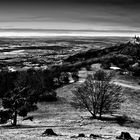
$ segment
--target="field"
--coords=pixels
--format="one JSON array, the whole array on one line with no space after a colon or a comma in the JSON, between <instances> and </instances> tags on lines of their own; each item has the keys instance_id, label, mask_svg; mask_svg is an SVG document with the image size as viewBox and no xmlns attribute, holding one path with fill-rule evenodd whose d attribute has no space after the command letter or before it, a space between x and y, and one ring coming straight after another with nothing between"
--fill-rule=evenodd
<instances>
[{"instance_id":1,"label":"field","mask_svg":"<svg viewBox=\"0 0 140 140\"><path fill-rule=\"evenodd\" d=\"M63 59L64 59L71 55L91 49L95 48L99 49L102 48L109 47L116 44L117 43L125 42L130 39L128 38L115 38L111 37L113 38L53 38L41 39L43 38L37 39L29 39L25 38L21 39L9 38L1 38L0 41L0 52L1 50L0 57L0 66L3 67L8 67L9 69L16 70L26 69L30 67L40 68L41 67L43 68L48 67L51 65L60 65L63 63Z\"/></svg>"},{"instance_id":2,"label":"field","mask_svg":"<svg viewBox=\"0 0 140 140\"><path fill-rule=\"evenodd\" d=\"M116 136L119 136L122 131L125 131L130 133L132 137L136 140L140 137L140 101L140 94L139 96L140 89L140 85L138 85L139 79L116 73L116 77L113 79L116 83L121 85L123 88L123 92L127 100L122 104L122 109L116 114L112 115L104 115L103 120L91 119L89 113L85 111L76 110L70 106L70 102L72 97L72 90L82 82L86 79L87 74L91 74L100 68L100 64L92 64L92 68L89 72L83 67L79 72L80 79L78 82L67 85L56 90L57 91L58 101L49 103L44 102L42 103L38 103L38 110L28 114L34 117L33 121L27 120L23 122L21 117L18 118L18 126L16 127L11 126L10 123L0 126L0 139L7 140L45 140L45 139L52 140L68 140L73 139L88 140L90 134L95 134L100 136L96 139L103 140L109 139L112 140L116 140ZM55 40L53 39L45 40L38 39L40 40L29 39L31 40L22 39L24 40L18 39L19 40L11 39L1 39L2 43L7 43L7 48L1 45L1 62L9 66L17 68L22 68L28 65L27 64L34 64L32 60L36 60L37 67L53 65L59 63L60 63L60 59L63 63L63 59L69 55L95 47L99 49L102 47L107 47L117 43L123 42L128 40L128 38L105 38L83 39L59 39ZM53 136L47 137L40 136L47 128L52 128L57 134L61 135L57 137ZM73 136L78 136L79 133L83 133L87 136L84 138L70 138ZM8 47L14 44L18 45L20 46ZM125 118L118 119L121 115ZM50 59L47 58L52 54ZM22 54L18 52L22 50ZM63 51L64 54L62 54L62 49ZM10 45L8 45L9 41ZM30 67L33 65L29 65Z\"/></svg>"}]
</instances>

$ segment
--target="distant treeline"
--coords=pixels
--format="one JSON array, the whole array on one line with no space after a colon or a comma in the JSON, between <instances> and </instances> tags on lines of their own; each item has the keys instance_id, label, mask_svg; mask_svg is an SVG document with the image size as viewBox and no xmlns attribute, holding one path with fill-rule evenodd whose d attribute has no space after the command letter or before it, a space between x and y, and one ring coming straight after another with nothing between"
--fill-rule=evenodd
<instances>
[{"instance_id":1,"label":"distant treeline","mask_svg":"<svg viewBox=\"0 0 140 140\"><path fill-rule=\"evenodd\" d=\"M101 63L103 68L108 69L110 68L111 64L115 65L127 71L131 71L134 76L140 76L140 44L130 43L132 42L126 42L128 43L124 43L110 47L101 49L95 49L89 50L85 52L78 53L69 57L68 58L64 60L64 64L68 64L67 65L67 67L64 67L64 65L62 67L66 69L66 68L73 69L78 69L82 67L87 67L94 63Z\"/></svg>"},{"instance_id":2,"label":"distant treeline","mask_svg":"<svg viewBox=\"0 0 140 140\"><path fill-rule=\"evenodd\" d=\"M26 81L27 84L31 84L32 86L32 87L36 88L36 86L39 86L40 90L40 93L38 94L43 94L48 92L50 95L51 91L52 93L58 88L64 85L69 83L69 78L71 75L75 82L76 81L78 80L78 75L77 71L71 71L71 73L67 71L62 71L64 70L60 68L62 67L52 67L52 68L44 70L36 70L32 68L25 71L17 71L13 72L3 71L0 72L0 98L3 98L9 91L14 89L15 88L15 84L18 80L20 75L20 80L22 80Z\"/></svg>"},{"instance_id":3,"label":"distant treeline","mask_svg":"<svg viewBox=\"0 0 140 140\"><path fill-rule=\"evenodd\" d=\"M69 56L68 58L63 61L65 62L69 62L73 63L77 61L81 61L79 60L83 61L91 58L103 57L101 56L108 55L110 53L117 52L123 49L124 47L125 49L126 44L119 44L121 45L117 45L106 48L96 49L91 49L85 52L78 53L74 55Z\"/></svg>"}]
</instances>

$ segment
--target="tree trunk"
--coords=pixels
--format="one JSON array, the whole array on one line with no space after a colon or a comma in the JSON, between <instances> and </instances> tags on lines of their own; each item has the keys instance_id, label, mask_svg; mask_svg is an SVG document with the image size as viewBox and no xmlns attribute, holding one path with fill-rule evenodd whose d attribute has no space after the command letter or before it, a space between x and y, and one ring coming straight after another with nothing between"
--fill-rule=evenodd
<instances>
[{"instance_id":1,"label":"tree trunk","mask_svg":"<svg viewBox=\"0 0 140 140\"><path fill-rule=\"evenodd\" d=\"M102 114L101 112L99 117L100 117L101 120L102 118Z\"/></svg>"},{"instance_id":2,"label":"tree trunk","mask_svg":"<svg viewBox=\"0 0 140 140\"><path fill-rule=\"evenodd\" d=\"M102 119L102 108L100 108L99 118Z\"/></svg>"},{"instance_id":3,"label":"tree trunk","mask_svg":"<svg viewBox=\"0 0 140 140\"><path fill-rule=\"evenodd\" d=\"M92 115L93 119L96 119L96 115L94 114Z\"/></svg>"},{"instance_id":4,"label":"tree trunk","mask_svg":"<svg viewBox=\"0 0 140 140\"><path fill-rule=\"evenodd\" d=\"M17 124L17 111L15 111L14 114L13 122L13 126L16 126Z\"/></svg>"},{"instance_id":5,"label":"tree trunk","mask_svg":"<svg viewBox=\"0 0 140 140\"><path fill-rule=\"evenodd\" d=\"M88 110L92 116L93 119L97 118L96 117L96 113L95 115L92 111Z\"/></svg>"},{"instance_id":6,"label":"tree trunk","mask_svg":"<svg viewBox=\"0 0 140 140\"><path fill-rule=\"evenodd\" d=\"M94 110L93 118L97 119L96 118L96 111Z\"/></svg>"}]
</instances>

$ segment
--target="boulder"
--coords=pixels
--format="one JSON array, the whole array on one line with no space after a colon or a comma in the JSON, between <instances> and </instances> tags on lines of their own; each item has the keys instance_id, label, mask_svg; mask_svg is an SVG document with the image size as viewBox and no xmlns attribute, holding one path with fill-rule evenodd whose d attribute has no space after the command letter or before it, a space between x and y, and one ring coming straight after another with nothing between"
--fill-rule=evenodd
<instances>
[{"instance_id":1,"label":"boulder","mask_svg":"<svg viewBox=\"0 0 140 140\"><path fill-rule=\"evenodd\" d=\"M81 133L77 136L80 137L85 137L85 134Z\"/></svg>"},{"instance_id":2,"label":"boulder","mask_svg":"<svg viewBox=\"0 0 140 140\"><path fill-rule=\"evenodd\" d=\"M90 134L90 136L88 137L92 138L97 139L95 138L100 138L102 136L94 134Z\"/></svg>"},{"instance_id":3,"label":"boulder","mask_svg":"<svg viewBox=\"0 0 140 140\"><path fill-rule=\"evenodd\" d=\"M121 135L115 138L118 138L116 139L129 140L134 140L128 132L121 132Z\"/></svg>"},{"instance_id":4,"label":"boulder","mask_svg":"<svg viewBox=\"0 0 140 140\"><path fill-rule=\"evenodd\" d=\"M43 137L44 135L47 136L59 136L51 129L47 129L42 133Z\"/></svg>"},{"instance_id":5,"label":"boulder","mask_svg":"<svg viewBox=\"0 0 140 140\"><path fill-rule=\"evenodd\" d=\"M69 138L76 138L78 137L74 135Z\"/></svg>"}]
</instances>

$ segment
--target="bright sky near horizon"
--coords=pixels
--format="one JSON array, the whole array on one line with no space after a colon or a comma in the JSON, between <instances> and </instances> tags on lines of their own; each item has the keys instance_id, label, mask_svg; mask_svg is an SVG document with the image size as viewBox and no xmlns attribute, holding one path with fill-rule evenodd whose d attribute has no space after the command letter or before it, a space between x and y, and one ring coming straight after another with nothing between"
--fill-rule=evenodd
<instances>
[{"instance_id":1,"label":"bright sky near horizon","mask_svg":"<svg viewBox=\"0 0 140 140\"><path fill-rule=\"evenodd\" d=\"M87 32L88 31L93 31L94 35L101 34L108 35L112 34L121 35L126 35L130 36L136 34L140 35L140 2L137 0L64 0L27 0L17 0L19 1L11 0L7 0L3 1L0 1L0 37L9 33L12 35L20 35L21 32L12 29L25 29L29 29L30 33L41 33L43 36L42 30L39 32L33 31L33 29L63 30L79 30ZM29 35L29 32L25 32L22 30L22 34L24 32L24 35ZM76 32L85 34L83 32Z\"/></svg>"}]
</instances>

